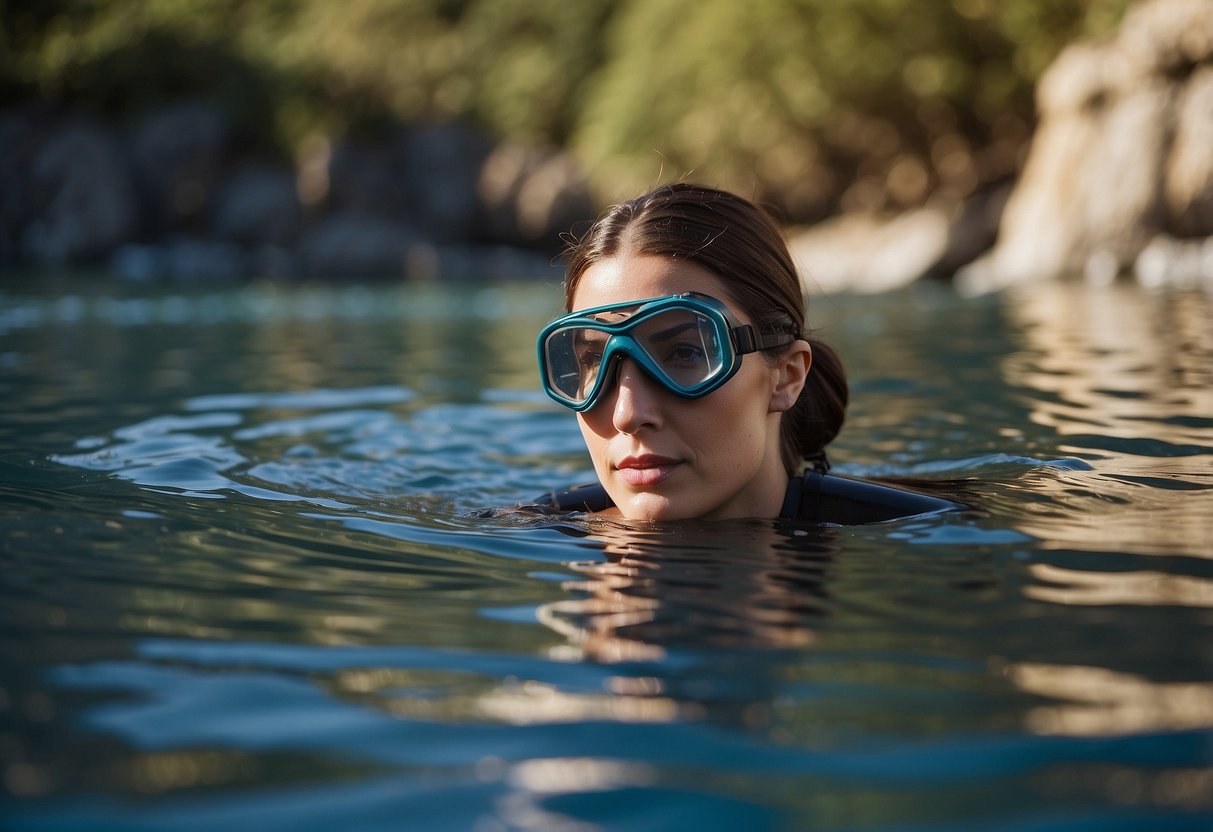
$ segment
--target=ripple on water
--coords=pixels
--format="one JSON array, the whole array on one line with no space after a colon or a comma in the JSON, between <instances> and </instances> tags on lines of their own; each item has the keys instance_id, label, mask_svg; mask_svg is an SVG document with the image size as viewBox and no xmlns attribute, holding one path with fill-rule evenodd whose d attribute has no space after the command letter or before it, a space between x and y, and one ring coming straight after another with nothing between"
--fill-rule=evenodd
<instances>
[{"instance_id":1,"label":"ripple on water","mask_svg":"<svg viewBox=\"0 0 1213 832\"><path fill-rule=\"evenodd\" d=\"M430 828L641 828L672 816L689 826L825 828L1190 827L1207 815L1213 675L1205 652L1213 607L1213 363L1209 302L1046 284L970 306L944 293L835 300L863 320L833 328L856 377L854 412L835 453L840 473L925 479L966 491L976 510L855 528L785 529L763 522L652 525L468 510L509 504L592 474L575 421L535 391L531 333L543 322L536 295L425 290L413 305L407 291L240 292L237 299L100 305L85 297L0 309L8 448L0 448L0 602L12 671L0 692L19 734L4 727L0 746L23 757L17 780L51 793L30 811L45 828L209 828L265 821L268 827L393 827L406 817Z\"/></svg>"}]
</instances>

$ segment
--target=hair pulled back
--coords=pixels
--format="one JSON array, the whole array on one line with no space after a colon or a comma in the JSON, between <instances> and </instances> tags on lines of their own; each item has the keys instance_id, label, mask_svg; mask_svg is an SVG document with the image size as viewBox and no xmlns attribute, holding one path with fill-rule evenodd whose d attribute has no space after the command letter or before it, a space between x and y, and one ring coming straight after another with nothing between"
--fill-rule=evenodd
<instances>
[{"instance_id":1,"label":"hair pulled back","mask_svg":"<svg viewBox=\"0 0 1213 832\"><path fill-rule=\"evenodd\" d=\"M674 183L609 208L581 238L572 238L566 250L565 309L570 310L580 278L592 264L621 254L658 255L692 262L716 274L726 284L730 300L742 308L756 325L784 330L789 319L798 337L810 343L813 359L806 385L794 406L781 417L781 457L790 475L808 464L823 471L828 468L824 449L842 428L848 399L846 374L836 353L824 343L809 336L805 329L806 303L799 276L780 229L766 212L747 200L727 192L687 183Z\"/></svg>"}]
</instances>

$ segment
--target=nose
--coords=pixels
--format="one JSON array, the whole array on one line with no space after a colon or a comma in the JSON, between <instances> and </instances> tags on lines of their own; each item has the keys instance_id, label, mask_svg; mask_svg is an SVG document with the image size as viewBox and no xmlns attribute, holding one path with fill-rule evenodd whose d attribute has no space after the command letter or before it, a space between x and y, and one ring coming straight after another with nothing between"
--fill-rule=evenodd
<instances>
[{"instance_id":1,"label":"nose","mask_svg":"<svg viewBox=\"0 0 1213 832\"><path fill-rule=\"evenodd\" d=\"M612 423L620 433L631 434L645 427L657 427L660 423L660 409L658 399L657 383L630 358L624 356L617 366L612 405Z\"/></svg>"}]
</instances>

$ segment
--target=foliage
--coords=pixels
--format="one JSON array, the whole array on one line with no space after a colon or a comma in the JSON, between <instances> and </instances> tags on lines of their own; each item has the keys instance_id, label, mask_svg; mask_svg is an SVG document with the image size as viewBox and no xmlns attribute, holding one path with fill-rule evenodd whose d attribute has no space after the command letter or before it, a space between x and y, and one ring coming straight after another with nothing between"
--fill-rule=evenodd
<instances>
[{"instance_id":1,"label":"foliage","mask_svg":"<svg viewBox=\"0 0 1213 832\"><path fill-rule=\"evenodd\" d=\"M133 117L166 100L188 95L208 97L223 107L246 140L290 153L313 132L335 137L389 123L465 119L494 136L568 146L583 160L604 199L628 194L660 180L687 175L750 193L780 207L790 219L812 218L840 208L878 209L918 203L931 194L960 197L1013 172L1032 122L1032 83L1067 41L1114 27L1129 0L625 0L159 0L11 0L0 7L0 91L6 98L94 108L109 115Z\"/></svg>"},{"instance_id":2,"label":"foliage","mask_svg":"<svg viewBox=\"0 0 1213 832\"><path fill-rule=\"evenodd\" d=\"M605 64L587 101L575 142L581 156L624 194L671 172L715 179L778 204L793 217L816 216L839 207L874 209L917 203L938 188L957 198L1013 172L1032 120L1032 84L1061 46L1089 28L1109 30L1123 10L1124 2L1033 0L927 0L706 0L630 3L613 21Z\"/></svg>"}]
</instances>

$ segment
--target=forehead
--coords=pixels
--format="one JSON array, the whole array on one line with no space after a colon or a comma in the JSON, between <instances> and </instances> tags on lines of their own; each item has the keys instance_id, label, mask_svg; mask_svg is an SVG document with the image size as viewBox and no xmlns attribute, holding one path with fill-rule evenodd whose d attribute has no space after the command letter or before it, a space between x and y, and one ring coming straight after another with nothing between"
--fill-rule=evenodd
<instances>
[{"instance_id":1,"label":"forehead","mask_svg":"<svg viewBox=\"0 0 1213 832\"><path fill-rule=\"evenodd\" d=\"M572 311L610 304L672 295L692 291L707 294L725 303L739 319L745 320L746 316L730 299L723 281L714 273L694 263L656 255L635 255L625 254L596 262L583 272L573 298Z\"/></svg>"}]
</instances>

